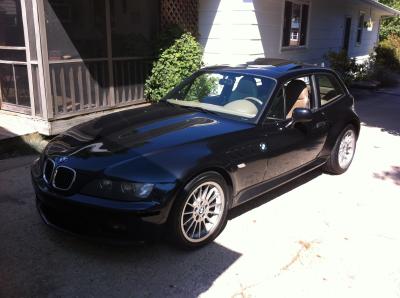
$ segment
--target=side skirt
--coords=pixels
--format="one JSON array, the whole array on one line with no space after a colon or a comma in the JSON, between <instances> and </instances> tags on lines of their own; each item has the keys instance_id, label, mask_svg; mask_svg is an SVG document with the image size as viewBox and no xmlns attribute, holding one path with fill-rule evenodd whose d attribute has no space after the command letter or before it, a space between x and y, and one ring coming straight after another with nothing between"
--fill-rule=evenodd
<instances>
[{"instance_id":1,"label":"side skirt","mask_svg":"<svg viewBox=\"0 0 400 298\"><path fill-rule=\"evenodd\" d=\"M282 185L292 180L317 168L326 163L327 159L323 158L318 158L304 166L295 169L290 172L269 180L261 183L245 190L240 193L233 199L233 203L232 207L235 207L243 203L269 191Z\"/></svg>"}]
</instances>

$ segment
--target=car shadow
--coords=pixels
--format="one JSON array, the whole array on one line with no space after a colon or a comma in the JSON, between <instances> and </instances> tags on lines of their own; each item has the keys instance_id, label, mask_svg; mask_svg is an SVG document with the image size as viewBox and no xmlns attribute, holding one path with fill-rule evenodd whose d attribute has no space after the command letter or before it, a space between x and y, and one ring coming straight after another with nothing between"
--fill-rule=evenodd
<instances>
[{"instance_id":1,"label":"car shadow","mask_svg":"<svg viewBox=\"0 0 400 298\"><path fill-rule=\"evenodd\" d=\"M48 282L39 291L48 295L85 297L88 292L95 296L108 296L112 293L118 293L117 297L197 297L208 290L219 276L241 257L241 253L233 251L215 242L195 251L183 251L161 241L148 242L141 245L131 246L106 246L72 237L44 227L46 231L42 238L49 240L51 248L46 249L45 258L58 259L61 266L56 266L44 263L39 274L30 278L31 282L36 283L44 279ZM27 296L34 297L40 293L30 291ZM66 283L70 279L71 284ZM32 290L36 287L28 287Z\"/></svg>"},{"instance_id":2,"label":"car shadow","mask_svg":"<svg viewBox=\"0 0 400 298\"><path fill-rule=\"evenodd\" d=\"M325 173L320 169L318 168L291 181L268 192L257 197L234 208L229 211L228 216L228 220L233 220L238 217L273 200L297 188L302 186L302 185L311 181Z\"/></svg>"},{"instance_id":3,"label":"car shadow","mask_svg":"<svg viewBox=\"0 0 400 298\"><path fill-rule=\"evenodd\" d=\"M141 245L124 247L103 245L70 236L47 227L37 215L28 235L24 239L30 244L23 248L18 241L8 244L8 249L17 249L21 252L20 260L15 269L8 273L12 282L4 290L9 293L30 297L63 296L85 296L89 293L94 296L108 296L112 293L116 293L120 296L146 297L151 296L196 297L208 291L220 276L242 256L242 254L227 248L215 241L196 251L184 251L171 246L162 241L148 242ZM228 215L228 220L232 220L285 194L315 179L323 173L319 168L264 194L231 210ZM15 287L15 285L24 283L24 287Z\"/></svg>"}]
</instances>

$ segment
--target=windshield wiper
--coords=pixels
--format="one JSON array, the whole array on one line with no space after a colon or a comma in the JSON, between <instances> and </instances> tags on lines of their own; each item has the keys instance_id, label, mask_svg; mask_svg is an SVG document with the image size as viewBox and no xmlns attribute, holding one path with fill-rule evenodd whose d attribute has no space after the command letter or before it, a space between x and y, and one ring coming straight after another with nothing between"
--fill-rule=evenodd
<instances>
[{"instance_id":1,"label":"windshield wiper","mask_svg":"<svg viewBox=\"0 0 400 298\"><path fill-rule=\"evenodd\" d=\"M177 108L177 106L176 105L172 103L167 100L163 101L168 105L173 106L171 107Z\"/></svg>"},{"instance_id":2,"label":"windshield wiper","mask_svg":"<svg viewBox=\"0 0 400 298\"><path fill-rule=\"evenodd\" d=\"M219 116L219 113L209 110L199 107L185 107L190 110L199 111L207 114L211 114L214 115Z\"/></svg>"}]
</instances>

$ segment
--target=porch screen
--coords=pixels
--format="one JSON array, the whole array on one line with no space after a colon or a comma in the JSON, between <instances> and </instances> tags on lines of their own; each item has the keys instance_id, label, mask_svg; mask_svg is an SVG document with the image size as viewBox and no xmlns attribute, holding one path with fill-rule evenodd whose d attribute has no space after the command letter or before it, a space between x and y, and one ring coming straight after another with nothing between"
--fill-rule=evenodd
<instances>
[{"instance_id":1,"label":"porch screen","mask_svg":"<svg viewBox=\"0 0 400 298\"><path fill-rule=\"evenodd\" d=\"M22 18L21 5L20 0L16 0L12 1L7 1L0 6L0 46L21 47L25 47L24 36Z\"/></svg>"},{"instance_id":2,"label":"porch screen","mask_svg":"<svg viewBox=\"0 0 400 298\"><path fill-rule=\"evenodd\" d=\"M54 118L63 114L85 111L123 104L138 103L144 100L145 81L150 71L152 64L152 40L157 33L158 27L158 0L152 0L48 0L44 0L44 5L48 53L50 84Z\"/></svg>"},{"instance_id":3,"label":"porch screen","mask_svg":"<svg viewBox=\"0 0 400 298\"><path fill-rule=\"evenodd\" d=\"M30 114L30 97L28 79L28 75L26 63L26 55L24 34L22 18L21 0L15 0L13 1L0 1L0 61L8 61L0 63L0 108Z\"/></svg>"}]
</instances>

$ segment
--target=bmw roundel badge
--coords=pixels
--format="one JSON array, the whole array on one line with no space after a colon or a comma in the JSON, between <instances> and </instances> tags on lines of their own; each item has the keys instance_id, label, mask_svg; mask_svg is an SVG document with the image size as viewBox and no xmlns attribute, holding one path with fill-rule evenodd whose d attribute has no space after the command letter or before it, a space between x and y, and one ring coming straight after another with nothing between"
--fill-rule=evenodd
<instances>
[{"instance_id":1,"label":"bmw roundel badge","mask_svg":"<svg viewBox=\"0 0 400 298\"><path fill-rule=\"evenodd\" d=\"M59 159L59 163L61 163L65 162L68 158L69 157L63 157Z\"/></svg>"},{"instance_id":2,"label":"bmw roundel badge","mask_svg":"<svg viewBox=\"0 0 400 298\"><path fill-rule=\"evenodd\" d=\"M261 143L260 146L261 151L264 152L266 149L267 148L265 143Z\"/></svg>"}]
</instances>

